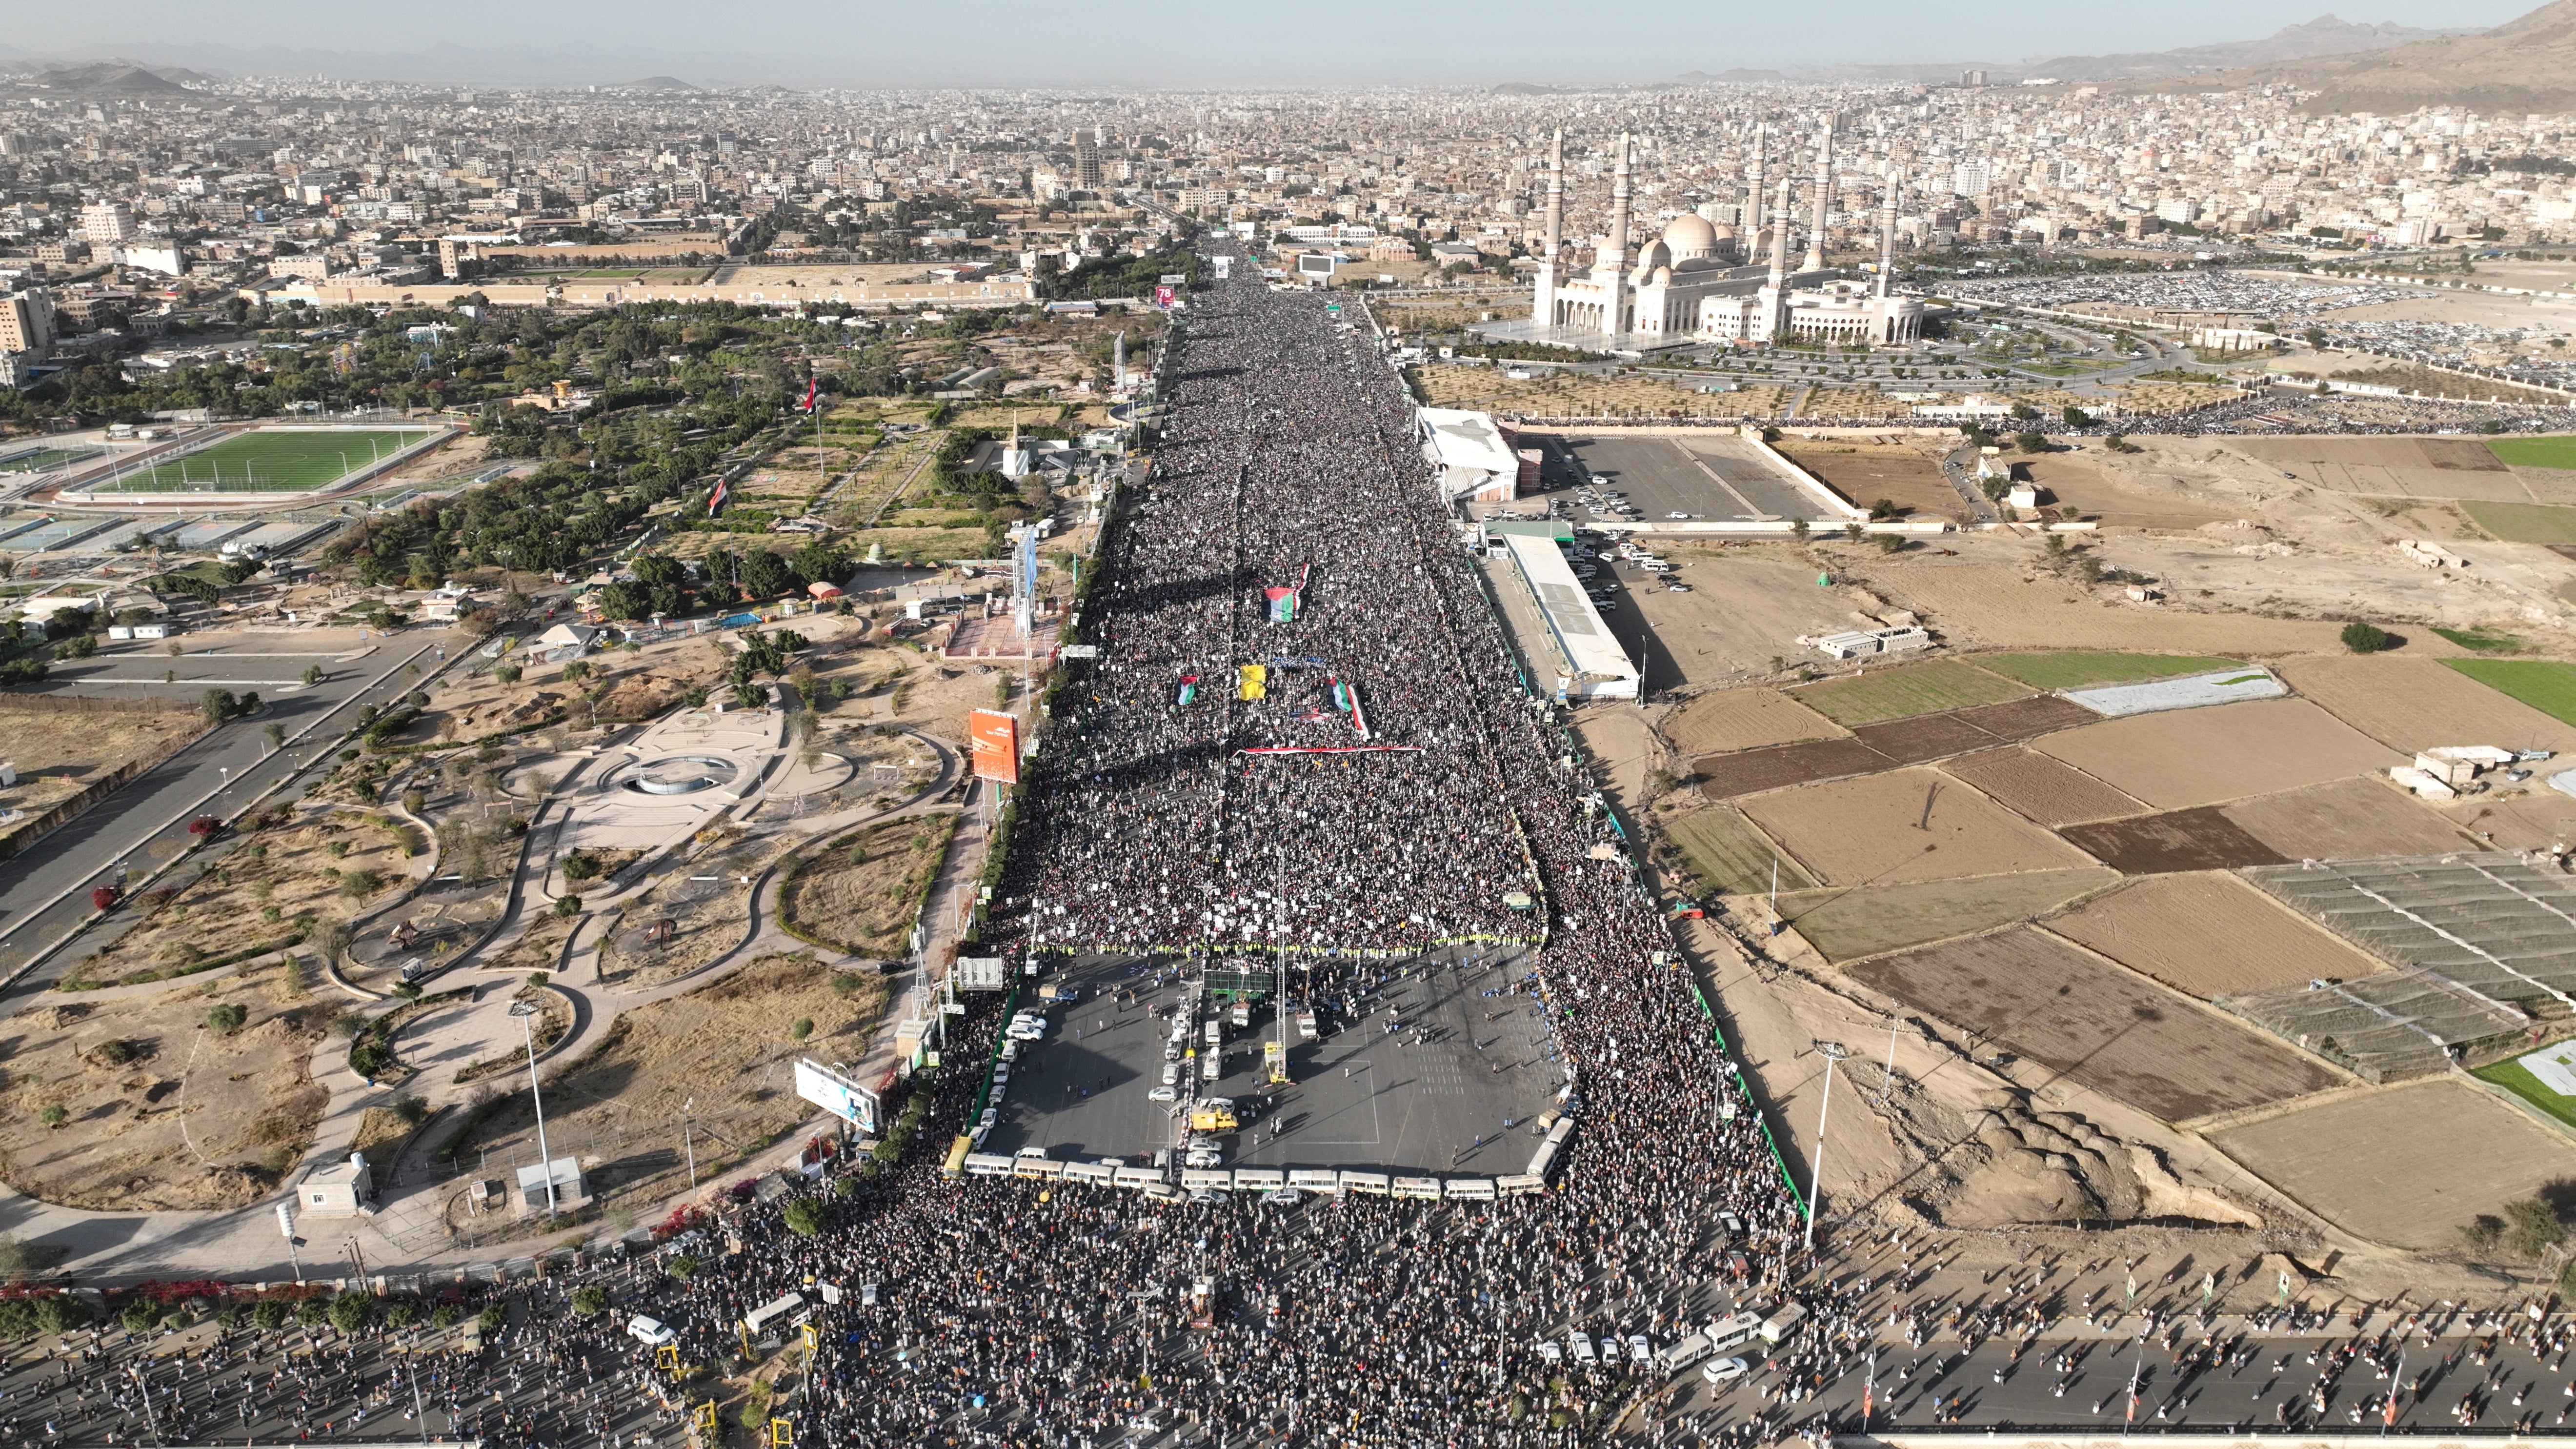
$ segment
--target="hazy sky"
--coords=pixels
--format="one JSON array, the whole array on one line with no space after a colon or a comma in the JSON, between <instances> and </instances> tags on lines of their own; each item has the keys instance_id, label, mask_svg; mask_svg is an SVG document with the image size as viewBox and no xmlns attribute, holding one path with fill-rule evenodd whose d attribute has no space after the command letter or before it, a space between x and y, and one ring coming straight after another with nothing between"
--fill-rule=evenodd
<instances>
[{"instance_id":1,"label":"hazy sky","mask_svg":"<svg viewBox=\"0 0 2576 1449\"><path fill-rule=\"evenodd\" d=\"M624 81L638 62L697 81L775 80L786 85L940 83L1199 86L1267 81L1444 83L1650 81L1693 70L1841 62L2011 61L2252 39L2322 14L2327 0L2162 0L2153 4L2104 4L2078 0L1589 0L1540 4L1530 0L1301 0L1288 6L1133 0L1088 5L1057 0L987 0L975 5L802 0L723 6L667 0L443 0L431 5L351 5L342 0L123 0L101 5L22 0L0 44L23 54L135 54L188 45L361 55L424 54L460 78L482 64L541 67L566 84ZM2337 0L2342 19L2427 26L2495 25L2533 8L2533 0Z\"/></svg>"}]
</instances>

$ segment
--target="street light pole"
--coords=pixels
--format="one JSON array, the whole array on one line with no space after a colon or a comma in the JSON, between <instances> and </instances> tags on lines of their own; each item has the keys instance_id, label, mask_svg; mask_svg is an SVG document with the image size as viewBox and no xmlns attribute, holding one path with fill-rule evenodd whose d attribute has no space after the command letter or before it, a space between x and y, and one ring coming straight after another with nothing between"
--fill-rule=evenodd
<instances>
[{"instance_id":1,"label":"street light pole","mask_svg":"<svg viewBox=\"0 0 2576 1449\"><path fill-rule=\"evenodd\" d=\"M557 1197L543 1121L541 1094L534 1053L531 1019L544 1009L534 1001L521 1000L512 1004L508 1014L521 1019L523 1028L523 1040L526 1044L532 1097L540 1148L541 1168L546 1183L549 1218L557 1214Z\"/></svg>"},{"instance_id":2,"label":"street light pole","mask_svg":"<svg viewBox=\"0 0 2576 1449\"><path fill-rule=\"evenodd\" d=\"M1814 1044L1816 1051L1826 1059L1825 1083L1820 1104L1818 1135L1813 1163L1804 1237L1804 1248L1811 1256L1821 1181L1821 1168L1825 1153L1827 1123L1835 1064L1849 1056L1848 1048L1837 1042L1819 1040Z\"/></svg>"}]
</instances>

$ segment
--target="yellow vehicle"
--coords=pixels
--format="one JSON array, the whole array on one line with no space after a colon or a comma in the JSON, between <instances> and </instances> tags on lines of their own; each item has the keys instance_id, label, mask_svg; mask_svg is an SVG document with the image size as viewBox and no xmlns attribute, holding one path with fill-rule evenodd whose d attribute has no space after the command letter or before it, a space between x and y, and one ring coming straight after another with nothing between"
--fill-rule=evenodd
<instances>
[{"instance_id":1,"label":"yellow vehicle","mask_svg":"<svg viewBox=\"0 0 2576 1449\"><path fill-rule=\"evenodd\" d=\"M1239 1126L1238 1120L1232 1111L1226 1109L1200 1108L1190 1112L1190 1126L1192 1131L1231 1131Z\"/></svg>"}]
</instances>

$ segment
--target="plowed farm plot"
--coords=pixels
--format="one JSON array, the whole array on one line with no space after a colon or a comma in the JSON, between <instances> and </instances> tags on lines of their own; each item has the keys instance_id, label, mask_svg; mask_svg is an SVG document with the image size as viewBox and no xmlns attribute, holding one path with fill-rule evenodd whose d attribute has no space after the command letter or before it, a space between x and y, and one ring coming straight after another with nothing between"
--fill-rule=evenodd
<instances>
[{"instance_id":1,"label":"plowed farm plot","mask_svg":"<svg viewBox=\"0 0 2576 1449\"><path fill-rule=\"evenodd\" d=\"M2060 840L1947 777L1927 769L1909 769L1785 790L1746 803L1746 814L1823 881L1836 885L1875 885L2087 867L2094 863Z\"/></svg>"},{"instance_id":2,"label":"plowed farm plot","mask_svg":"<svg viewBox=\"0 0 2576 1449\"><path fill-rule=\"evenodd\" d=\"M2008 747L1963 756L1946 762L1942 769L2040 824L2051 826L2138 813L2147 808L2139 801L2050 756L2019 747Z\"/></svg>"},{"instance_id":3,"label":"plowed farm plot","mask_svg":"<svg viewBox=\"0 0 2576 1449\"><path fill-rule=\"evenodd\" d=\"M1894 504L1901 516L1937 516L1965 522L1965 501L1930 458L1912 448L1900 445L1815 443L1783 451L1793 461L1857 507L1871 510L1881 499Z\"/></svg>"},{"instance_id":4,"label":"plowed farm plot","mask_svg":"<svg viewBox=\"0 0 2576 1449\"><path fill-rule=\"evenodd\" d=\"M2165 875L2135 882L2048 922L2048 928L2193 996L2208 999L2228 994L2299 986L2316 979L2348 980L2385 970L2381 962L2283 907L2266 894L2229 874Z\"/></svg>"},{"instance_id":5,"label":"plowed farm plot","mask_svg":"<svg viewBox=\"0 0 2576 1449\"><path fill-rule=\"evenodd\" d=\"M2206 806L2150 815L2066 826L2059 833L2066 839L2121 873L2135 875L2225 869L2254 865L2283 864L2288 860L2222 814L2218 807Z\"/></svg>"},{"instance_id":6,"label":"plowed farm plot","mask_svg":"<svg viewBox=\"0 0 2576 1449\"><path fill-rule=\"evenodd\" d=\"M1846 733L1842 728L1776 690L1763 687L1712 692L1690 701L1665 718L1660 728L1677 752L1687 755L1712 754L1839 737Z\"/></svg>"},{"instance_id":7,"label":"plowed farm plot","mask_svg":"<svg viewBox=\"0 0 2576 1449\"><path fill-rule=\"evenodd\" d=\"M2339 492L2429 498L2528 501L2528 495L2506 466L2483 443L2464 439L2381 436L2304 436L2233 438L2228 444L2237 451L2297 477L2299 481Z\"/></svg>"},{"instance_id":8,"label":"plowed farm plot","mask_svg":"<svg viewBox=\"0 0 2576 1449\"><path fill-rule=\"evenodd\" d=\"M2029 698L1957 711L1955 716L2003 740L2022 740L2099 720L2100 714L2072 701L2046 694Z\"/></svg>"},{"instance_id":9,"label":"plowed farm plot","mask_svg":"<svg viewBox=\"0 0 2576 1449\"><path fill-rule=\"evenodd\" d=\"M2108 869L2088 868L1876 887L1784 892L1779 901L1782 916L1828 960L1837 962L1984 931L2047 914L2118 884L2121 877Z\"/></svg>"},{"instance_id":10,"label":"plowed farm plot","mask_svg":"<svg viewBox=\"0 0 2576 1449\"><path fill-rule=\"evenodd\" d=\"M2327 1067L2190 1003L2155 984L2033 929L2020 928L1881 957L1848 968L1852 977L2072 1079L2170 1121L2182 1121L2312 1093L2342 1081Z\"/></svg>"},{"instance_id":11,"label":"plowed farm plot","mask_svg":"<svg viewBox=\"0 0 2576 1449\"><path fill-rule=\"evenodd\" d=\"M2288 859L2329 859L2432 854L2477 847L2454 828L2447 817L2383 780L2357 777L2223 806L2224 816Z\"/></svg>"},{"instance_id":12,"label":"plowed farm plot","mask_svg":"<svg viewBox=\"0 0 2576 1449\"><path fill-rule=\"evenodd\" d=\"M1768 891L1773 883L1775 862L1778 869L1776 880L1781 890L1802 890L1815 884L1795 862L1784 859L1739 810L1719 806L1674 817L1665 828L1682 850L1705 888L1733 896Z\"/></svg>"},{"instance_id":13,"label":"plowed farm plot","mask_svg":"<svg viewBox=\"0 0 2576 1449\"><path fill-rule=\"evenodd\" d=\"M2238 517L2242 512L2224 499L2205 499L2179 488L2164 488L2138 481L2108 476L2075 454L2049 454L2020 463L2028 479L2044 490L2043 502L2081 514L2107 526L2184 531Z\"/></svg>"},{"instance_id":14,"label":"plowed farm plot","mask_svg":"<svg viewBox=\"0 0 2576 1449\"><path fill-rule=\"evenodd\" d=\"M1723 799L1812 781L1882 770L1891 764L1887 757L1850 738L1766 748L1701 759L1692 766L1702 781L1701 788L1710 798Z\"/></svg>"},{"instance_id":15,"label":"plowed farm plot","mask_svg":"<svg viewBox=\"0 0 2576 1449\"><path fill-rule=\"evenodd\" d=\"M2304 657L2284 662L2279 672L2299 692L2351 726L2392 749L2406 754L2441 745L2486 744L2507 748L2547 748L2563 753L2576 749L2576 728L2434 659L2373 655Z\"/></svg>"},{"instance_id":16,"label":"plowed farm plot","mask_svg":"<svg viewBox=\"0 0 2576 1449\"><path fill-rule=\"evenodd\" d=\"M2349 1232L2395 1246L2433 1252L2457 1246L2457 1227L2550 1184L2576 1177L2576 1143L2478 1088L2437 1079L2335 1099L2213 1134L2222 1150L2276 1187Z\"/></svg>"},{"instance_id":17,"label":"plowed farm plot","mask_svg":"<svg viewBox=\"0 0 2576 1449\"><path fill-rule=\"evenodd\" d=\"M1959 712L1948 712L1860 727L1853 736L1898 763L1919 763L1986 747L1996 742L1994 736L1963 719Z\"/></svg>"},{"instance_id":18,"label":"plowed farm plot","mask_svg":"<svg viewBox=\"0 0 2576 1449\"><path fill-rule=\"evenodd\" d=\"M1797 690L1793 698L1842 725L1855 726L2016 699L2032 693L2027 687L1953 660L1935 660L1831 681Z\"/></svg>"},{"instance_id":19,"label":"plowed farm plot","mask_svg":"<svg viewBox=\"0 0 2576 1449\"><path fill-rule=\"evenodd\" d=\"M2034 746L2154 806L2167 809L2217 803L2384 769L2407 761L2304 699L2273 699L2112 719L2050 736Z\"/></svg>"}]
</instances>

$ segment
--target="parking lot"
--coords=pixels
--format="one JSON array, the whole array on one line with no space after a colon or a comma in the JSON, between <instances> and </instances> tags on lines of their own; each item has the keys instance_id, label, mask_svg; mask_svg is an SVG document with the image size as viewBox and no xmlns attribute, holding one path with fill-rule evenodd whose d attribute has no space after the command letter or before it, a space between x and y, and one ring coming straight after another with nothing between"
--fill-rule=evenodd
<instances>
[{"instance_id":1,"label":"parking lot","mask_svg":"<svg viewBox=\"0 0 2576 1449\"><path fill-rule=\"evenodd\" d=\"M1020 1045L984 1152L1009 1155L1034 1147L1060 1159L1145 1158L1180 1145L1191 1097L1231 1099L1241 1126L1219 1137L1224 1166L1349 1169L1500 1175L1524 1173L1540 1141L1530 1126L1564 1084L1538 999L1511 991L1514 970L1503 956L1321 966L1315 996L1318 1036L1303 1040L1290 1010L1289 1086L1269 1088L1259 1080L1262 1044L1279 1030L1267 993L1250 1007L1250 1025L1236 1029L1220 1005L1220 1076L1207 1080L1200 1056L1166 1061L1176 1009L1188 1011L1188 1046L1204 1054L1210 995L1201 990L1197 969L1169 959L1099 958L1051 971L1047 983L1078 998L1049 1008L1046 1038ZM1154 1101L1167 1067L1176 1067L1173 1101Z\"/></svg>"},{"instance_id":2,"label":"parking lot","mask_svg":"<svg viewBox=\"0 0 2576 1449\"><path fill-rule=\"evenodd\" d=\"M1572 492L1549 494L1563 501L1578 523L1650 525L1674 520L1675 513L1696 521L1771 521L1826 517L1817 499L1788 481L1745 445L1721 434L1679 437L1577 436L1540 435L1552 456L1573 458L1604 488L1622 493L1638 513L1628 519L1589 510Z\"/></svg>"}]
</instances>

